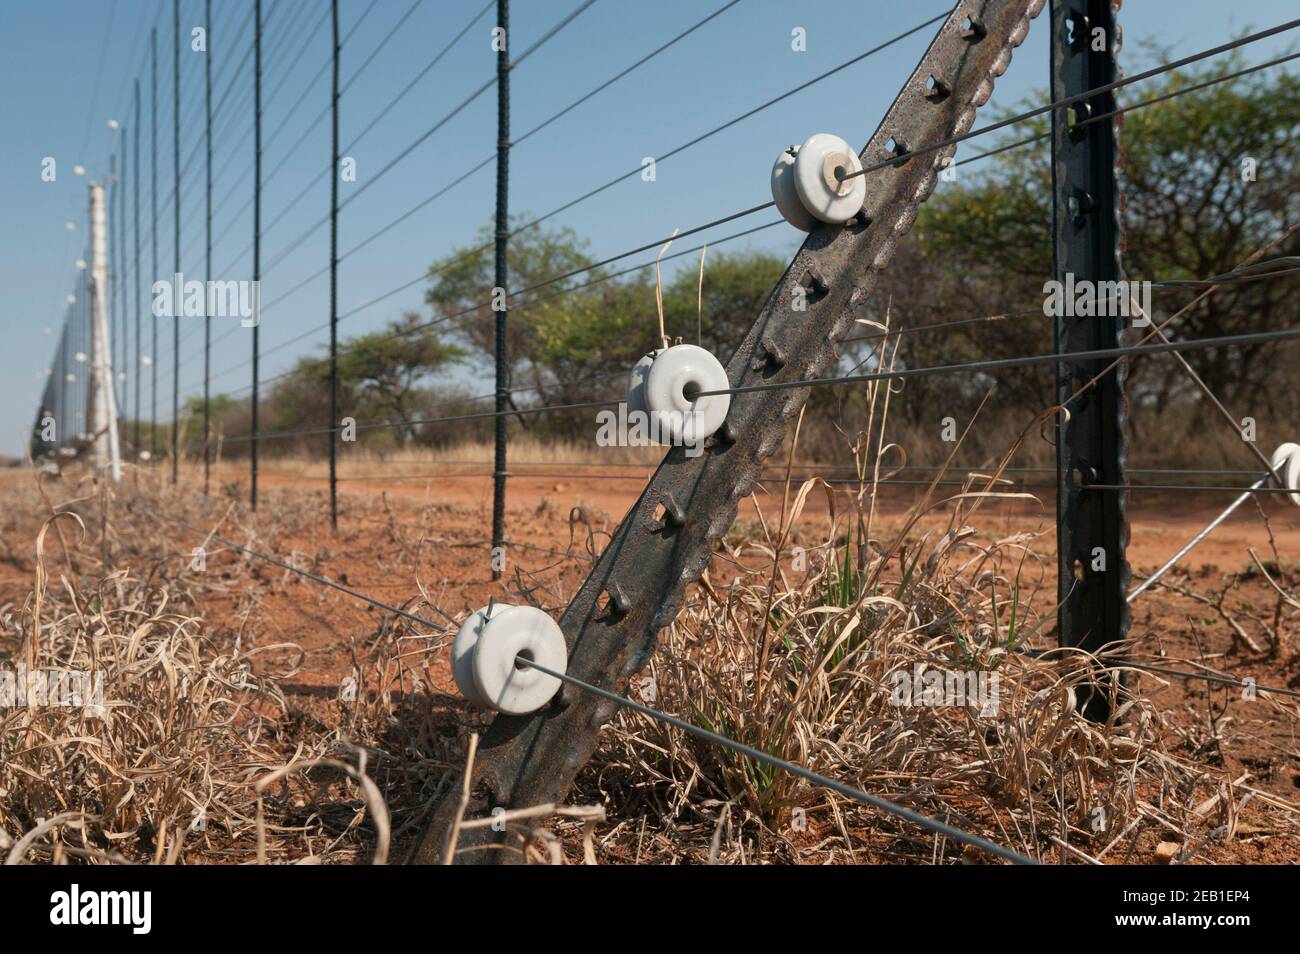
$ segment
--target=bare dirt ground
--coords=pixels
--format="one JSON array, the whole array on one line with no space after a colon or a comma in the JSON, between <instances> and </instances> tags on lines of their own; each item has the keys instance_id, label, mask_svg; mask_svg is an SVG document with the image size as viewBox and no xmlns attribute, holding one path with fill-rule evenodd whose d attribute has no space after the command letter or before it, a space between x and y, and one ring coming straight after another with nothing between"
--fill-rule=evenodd
<instances>
[{"instance_id":1,"label":"bare dirt ground","mask_svg":"<svg viewBox=\"0 0 1300 954\"><path fill-rule=\"evenodd\" d=\"M429 730L445 739L451 764L468 722L447 666L448 637L464 614L510 592L526 592L543 608L559 613L644 483L644 472L590 470L587 476L517 476L508 483L509 562L506 584L492 582L487 539L491 509L491 479L481 476L444 476L397 480L349 480L341 485L339 530L330 530L325 484L271 463L262 474L263 504L258 515L241 514L242 525L268 528L260 547L312 571L397 606L417 605L447 621L444 635L409 643L423 677ZM1293 594L1300 576L1300 509L1276 497L1244 506L1134 607L1132 633L1146 662L1168 657L1237 679L1255 678L1260 686L1300 688L1300 617L1268 578ZM1300 817L1300 743L1296 699L1245 700L1241 689L1135 673L1134 686L1170 715L1182 750L1231 781L1238 808L1231 832L1195 845L1192 862L1295 863L1300 857L1300 837L1277 817ZM247 644L294 643L302 648L302 665L283 689L301 718L338 723L340 687L358 670L358 656L391 625L388 613L210 544L202 613L218 635ZM1131 494L1129 559L1136 582L1208 522L1231 498L1230 494ZM1025 599L1041 614L1054 605L1053 501L1039 490L1039 500L987 501L972 520L978 543L1031 534L1038 557L1024 572ZM35 571L33 537L43 515L9 510L0 523L0 605L21 603L31 590ZM739 519L708 575L716 584L752 557L746 549L781 519L781 487L743 502ZM203 528L221 534L247 491L247 474L239 463L223 465L203 510ZM182 565L203 537L161 522L153 541L131 541L123 558L142 557L149 546ZM810 496L791 544L815 547L823 538L830 513L821 491ZM161 469L130 476L116 506L132 506L131 500L169 499ZM880 499L880 535L898 529L916 491L897 487ZM1150 862L1166 833L1150 832L1113 861ZM30 470L0 473L0 496L34 477ZM56 502L76 495L72 479L49 482L47 491ZM853 860L870 860L876 840L863 834ZM1163 798L1185 798L1187 793L1157 792L1147 794L1157 812ZM184 477L182 496L197 495L193 470ZM589 779L578 784L581 795L594 795L602 787ZM941 508L921 524L938 528L947 519ZM418 817L405 824L406 845L418 833ZM292 500L292 520L274 516ZM1053 646L1055 637L1046 632L1035 642ZM616 830L636 822L614 818Z\"/></svg>"}]
</instances>

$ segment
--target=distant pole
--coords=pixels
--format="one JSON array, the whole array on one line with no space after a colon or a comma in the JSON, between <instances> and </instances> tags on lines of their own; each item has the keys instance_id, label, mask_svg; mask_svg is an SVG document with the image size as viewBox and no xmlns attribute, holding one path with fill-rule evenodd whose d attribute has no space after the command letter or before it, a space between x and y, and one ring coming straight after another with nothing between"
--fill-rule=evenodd
<instances>
[{"instance_id":1,"label":"distant pole","mask_svg":"<svg viewBox=\"0 0 1300 954\"><path fill-rule=\"evenodd\" d=\"M206 173L205 267L206 281L212 281L212 77L211 68L212 46L211 19L211 0L205 0L205 113ZM203 418L204 496L208 496L210 488L210 372L211 316L207 307L205 294Z\"/></svg>"},{"instance_id":2,"label":"distant pole","mask_svg":"<svg viewBox=\"0 0 1300 954\"><path fill-rule=\"evenodd\" d=\"M152 250L149 283L151 289L158 276L157 221L157 81L157 27L151 29L150 45L151 61L151 240ZM153 316L150 359L151 371L151 417L150 438L151 460L156 458L158 453L157 428L158 317Z\"/></svg>"},{"instance_id":3,"label":"distant pole","mask_svg":"<svg viewBox=\"0 0 1300 954\"><path fill-rule=\"evenodd\" d=\"M73 306L69 305L65 311L65 318L61 335L59 372L61 385L60 390L59 411L56 417L56 444L61 445L65 442L70 431L70 409L73 398L68 377L70 367L71 329L73 318Z\"/></svg>"},{"instance_id":4,"label":"distant pole","mask_svg":"<svg viewBox=\"0 0 1300 954\"><path fill-rule=\"evenodd\" d=\"M134 251L135 335L136 351L135 355L134 398L135 412L133 426L133 451L137 460L140 450L140 433L141 399L140 389L142 373L141 366L142 345L141 332L140 255L140 127L140 88L138 79L134 85L134 144L133 159L134 165L133 184Z\"/></svg>"},{"instance_id":5,"label":"distant pole","mask_svg":"<svg viewBox=\"0 0 1300 954\"><path fill-rule=\"evenodd\" d=\"M254 76L254 226L253 261L254 303L254 318L252 348L252 382L250 464L251 471L250 506L254 512L257 508L257 494L259 427L259 356L260 288L261 157L262 119L262 0L255 0L254 27L255 67Z\"/></svg>"},{"instance_id":6,"label":"distant pole","mask_svg":"<svg viewBox=\"0 0 1300 954\"><path fill-rule=\"evenodd\" d=\"M179 282L181 271L181 212L180 161L180 42L179 0L173 0L174 34L173 79L173 97L174 195L173 199L174 239L174 281ZM178 479L180 417L179 412L179 336L180 324L179 315L173 315L173 357L171 455L171 481L174 486Z\"/></svg>"},{"instance_id":7,"label":"distant pole","mask_svg":"<svg viewBox=\"0 0 1300 954\"><path fill-rule=\"evenodd\" d=\"M108 223L103 184L93 183L90 187L91 249L90 274L90 332L91 342L89 360L90 378L87 389L90 412L90 431L97 475L109 477L114 484L120 483L121 473L116 404L111 356L108 317L111 294L108 273Z\"/></svg>"},{"instance_id":8,"label":"distant pole","mask_svg":"<svg viewBox=\"0 0 1300 954\"><path fill-rule=\"evenodd\" d=\"M331 522L336 531L338 522L336 463L338 438L338 425L337 280L338 183L339 179L339 89L340 55L338 8L338 0L331 0L333 59L331 110L332 115L330 241L330 389L329 472Z\"/></svg>"},{"instance_id":9,"label":"distant pole","mask_svg":"<svg viewBox=\"0 0 1300 954\"><path fill-rule=\"evenodd\" d=\"M120 334L121 319L116 306L116 289L118 281L118 266L119 252L116 242L111 240L120 214L118 212L120 191L119 186L122 176L119 165L120 142L115 142L110 157L110 166L109 175L106 181L106 227L108 231L106 272L112 285L106 306L111 355L115 354L117 340ZM116 389L116 381L110 384Z\"/></svg>"},{"instance_id":10,"label":"distant pole","mask_svg":"<svg viewBox=\"0 0 1300 954\"><path fill-rule=\"evenodd\" d=\"M89 369L86 360L86 353L88 349L88 313L89 287L87 270L83 268L80 272L80 287L77 298L77 333L75 357L79 353L83 359L76 362L77 436L83 438L86 430L86 415L88 395L87 386ZM86 258L89 258L89 248L86 249Z\"/></svg>"},{"instance_id":11,"label":"distant pole","mask_svg":"<svg viewBox=\"0 0 1300 954\"><path fill-rule=\"evenodd\" d=\"M495 316L495 443L492 545L492 579L499 579L501 575L499 556L504 553L505 492L507 459L506 414L508 407L509 371L507 355L507 313L504 295L508 278L507 259L508 223L509 97L509 43L508 34L509 0L497 0L497 25L501 31L497 60L498 121L497 140L495 243L494 285L499 291L501 305Z\"/></svg>"},{"instance_id":12,"label":"distant pole","mask_svg":"<svg viewBox=\"0 0 1300 954\"><path fill-rule=\"evenodd\" d=\"M126 406L126 388L125 373L127 366L129 337L127 283L125 279L127 270L126 259L126 189L128 165L128 141L124 127L120 132L122 154L121 171L119 179L119 195L116 202L117 216L117 236L115 260L117 264L114 274L115 290L119 304L117 321L113 328L114 382L115 393L121 391L118 395L119 436L124 425Z\"/></svg>"}]
</instances>

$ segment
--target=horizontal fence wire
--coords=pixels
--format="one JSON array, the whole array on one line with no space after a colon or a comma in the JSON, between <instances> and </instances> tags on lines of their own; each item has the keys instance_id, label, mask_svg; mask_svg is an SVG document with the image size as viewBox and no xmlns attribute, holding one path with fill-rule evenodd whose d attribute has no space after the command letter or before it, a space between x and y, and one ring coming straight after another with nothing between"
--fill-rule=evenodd
<instances>
[{"instance_id":1,"label":"horizontal fence wire","mask_svg":"<svg viewBox=\"0 0 1300 954\"><path fill-rule=\"evenodd\" d=\"M1300 338L1300 328L1179 341L1164 341L1156 343L1060 354L1044 354L916 368L909 368L751 385L699 391L698 397L739 394L917 378L945 374L996 371L1032 366L1152 354L1201 350L1239 344L1287 341ZM354 425L357 432L381 429L404 428L493 419L497 417L517 417L611 407L622 403L621 396L603 399L537 407L527 407L498 412L490 411L382 422L359 422ZM345 430L345 425L331 427L304 428L224 437L220 440L225 443L325 435Z\"/></svg>"},{"instance_id":2,"label":"horizontal fence wire","mask_svg":"<svg viewBox=\"0 0 1300 954\"><path fill-rule=\"evenodd\" d=\"M668 242L702 232L737 219L774 207L774 203L769 201L714 220L635 247L586 266L555 275L526 287L508 292L506 298L510 301L532 292L587 272L596 270L630 256L661 247ZM1300 52L1276 58L1272 60L1213 78L1209 80L1102 114L1094 116L1077 124L1080 127L1175 98L1300 58ZM341 315L340 320L351 316L419 283L426 281L440 272L444 272L489 247L491 243L485 243L472 249L431 273L427 270L415 278ZM961 138L968 139L1004 128L1009 124L1039 115L1044 111L1068 105L1076 99L1068 97L988 126L969 131ZM491 306L491 302L483 302L478 305L447 316L439 316L431 321L391 333L390 337L407 336ZM1217 47L1185 58L1165 67L1159 67L1117 82L1124 85L1159 74L1166 71L1225 51L1223 47ZM973 156L954 164L958 165L977 161L1016 148L1042 141L1051 133L1043 133ZM1293 23L1242 38L1229 45L1229 49L1269 37L1282 30L1292 28ZM966 323L1014 317L1028 317L1043 312L1041 308L978 319L967 319ZM905 161L909 157L937 148L943 148L944 142L933 146L913 150L903 157L880 164L873 168L879 169ZM326 272L326 268L316 272L273 301L277 302L283 300ZM560 210L554 210L512 231L510 235L515 235L550 217ZM1159 283L1158 287L1194 287L1190 282L1181 281L1174 283ZM219 373L214 377L220 377L246 366L247 361ZM871 340L876 335L865 335L845 339L850 341ZM292 340L297 341L321 329L315 328ZM571 294L587 286L578 286L578 289L565 289L560 295ZM489 156L471 171L485 166L494 156ZM759 228L773 227L782 223L779 219ZM230 328L223 337L233 334L238 328ZM888 42L896 42L908 34L903 34ZM737 120L733 120L718 129L733 125ZM364 241L367 243L381 233L377 233ZM651 267L654 263L648 263L636 269ZM358 246L343 255L351 254ZM904 333L918 333L907 329ZM348 349L344 347L340 353L346 353ZM936 328L951 323L940 323ZM1207 283L1216 279L1205 279ZM758 110L751 110L749 115Z\"/></svg>"}]
</instances>

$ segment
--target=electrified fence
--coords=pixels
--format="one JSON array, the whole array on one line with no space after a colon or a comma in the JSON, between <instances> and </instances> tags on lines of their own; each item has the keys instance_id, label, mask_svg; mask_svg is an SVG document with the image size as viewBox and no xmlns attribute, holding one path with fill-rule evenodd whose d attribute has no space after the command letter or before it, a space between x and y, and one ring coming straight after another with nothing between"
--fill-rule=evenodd
<instances>
[{"instance_id":1,"label":"electrified fence","mask_svg":"<svg viewBox=\"0 0 1300 954\"><path fill-rule=\"evenodd\" d=\"M1057 0L1050 8L1050 102L977 127L974 117L1042 7L1042 0L966 0L681 143L666 144L653 160L660 164L914 35L935 34L922 59L865 149L821 133L777 158L771 198L513 289L508 268L510 241L644 172L642 164L601 181L543 213L511 225L510 150L650 65L675 45L725 18L742 0L722 3L685 29L512 136L510 82L517 69L597 2L582 1L516 54L505 0L455 12L448 39L347 143L340 142L339 109L359 76L376 65L423 0L394 7L373 1L342 31L337 0L270 0L216 5L204 0L192 14L172 0L169 17L149 30L109 167L107 212L92 191L92 236L67 307L33 431L32 455L59 462L92 447L102 468L123 459L136 467L167 457L173 485L185 454L202 460L204 495L210 492L215 447L248 446L250 506L258 507L259 450L276 441L314 441L328 458L329 519L338 527L340 481L492 477L492 520L481 545L494 561L512 549L550 551L512 539L505 515L509 479L515 476L629 481L641 494L555 630L561 645L583 648L558 667L513 650L508 660L564 685L565 710L544 720L532 709L503 706L485 742L502 801L515 806L560 798L594 745L598 705L626 707L1007 860L1029 861L1021 854L638 703L611 690L640 664L735 516L737 499L766 482L764 462L783 442L787 423L814 390L949 375L995 375L1042 366L1054 375L1055 468L947 466L963 480L890 475L880 485L1049 488L1057 495L1059 644L1097 657L1100 679L1080 703L1090 718L1106 719L1124 671L1139 670L1227 685L1248 684L1213 672L1187 672L1143 664L1115 652L1128 636L1128 606L1238 505L1259 495L1284 494L1300 505L1300 446L1286 442L1270 455L1242 441L1259 466L1248 469L1126 469L1125 372L1132 356L1166 355L1235 432L1240 422L1182 355L1295 340L1296 327L1175 340L1180 318L1221 289L1294 276L1300 259L1284 253L1298 222L1226 273L1146 283L1151 291L1191 289L1197 297L1162 319L1128 289L1121 259L1120 117L1288 63L1300 54L1284 55L1121 106L1116 91L1296 29L1296 19L1126 77L1119 74L1116 14L1108 0ZM1098 314L1056 313L1052 352L900 368L885 360L887 344L903 337L1045 316L1039 308L856 334L852 312L944 171L1045 142L1051 146L1053 279L1097 285ZM547 384L512 384L509 326L540 306L785 223L811 233L726 365L700 348L669 341L638 363L626 394L623 372L563 382L584 400L546 403ZM494 388L466 399L484 410L386 420L340 420L341 323L490 250L494 282L474 304L374 336L380 341L414 337L475 314L493 316ZM572 465L509 469L510 419L628 406L661 415L675 396L687 415L717 414L699 434L675 431L662 464L643 473L589 474ZM341 311L339 265L495 164L492 238ZM357 237L340 229L340 213L495 88L496 147L372 232ZM469 473L339 475L337 463L357 432L461 427L489 422L494 435L491 470ZM1154 574L1133 588L1126 559L1128 493L1235 492L1233 505ZM275 430L260 429L265 390L294 374L263 375L264 359L328 331L328 389L319 424ZM210 278L249 260L252 286L218 291L239 321L213 337L213 291L203 288L201 332L181 335L186 289L172 288L173 317L160 319L142 296L160 277L159 242L170 226L174 281L188 264ZM456 47L490 35L496 73L457 103L429 108L409 95ZM399 104L429 118L422 131L340 199L343 160ZM265 117L322 31L330 36L330 53L287 112L326 102L276 163L264 163L287 126L265 129ZM261 344L261 319L327 277L328 320L268 349ZM260 283L291 255L327 230L329 255L312 274L263 303ZM244 373L249 384L218 391L251 402L248 433L213 435L214 382ZM331 130L321 172L296 189L281 174L322 122ZM425 626L435 623L267 554L216 538L223 544ZM264 257L263 242L292 211L310 200L329 208L300 234ZM1051 127L956 161L956 146L1002 130L1029 129L1042 116ZM252 206L252 235L233 260L214 271L213 252ZM250 119L252 149L214 162L214 138ZM873 342L868 369L837 373L836 343ZM249 330L248 359L214 370L213 346ZM372 16L393 18L388 31L369 50L354 50L354 33ZM182 436L181 388L200 400L200 438ZM827 484L861 486L861 479L834 475L837 465L800 465L798 479L827 474ZM169 105L159 100L159 42L172 46ZM203 34L203 69L181 72L181 47ZM739 230L666 255L666 245L732 224ZM262 205L272 183L294 195L269 219ZM183 241L182 227L201 218L203 243ZM203 536L208 532L154 511L158 519ZM170 419L160 422L158 400L170 390ZM1293 689L1250 685L1259 692L1300 697ZM489 606L477 624L486 634L497 617ZM536 406L516 406L518 395L542 394ZM202 128L186 152L181 133ZM201 357L201 378L181 375ZM198 98L203 108L183 115L182 104ZM252 86L234 92L248 69Z\"/></svg>"}]
</instances>

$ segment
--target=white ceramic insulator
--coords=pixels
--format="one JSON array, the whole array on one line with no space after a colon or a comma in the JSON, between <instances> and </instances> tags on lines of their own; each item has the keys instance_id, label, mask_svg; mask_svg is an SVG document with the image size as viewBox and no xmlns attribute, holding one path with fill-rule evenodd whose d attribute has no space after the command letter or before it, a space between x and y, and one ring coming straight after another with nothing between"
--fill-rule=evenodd
<instances>
[{"instance_id":1,"label":"white ceramic insulator","mask_svg":"<svg viewBox=\"0 0 1300 954\"><path fill-rule=\"evenodd\" d=\"M645 390L651 368L655 359L664 349L659 349L645 355L634 365L629 377L627 406L629 413L634 412L644 413L648 412L645 396Z\"/></svg>"},{"instance_id":2,"label":"white ceramic insulator","mask_svg":"<svg viewBox=\"0 0 1300 954\"><path fill-rule=\"evenodd\" d=\"M773 167L771 175L771 192L777 209L791 225L805 232L811 231L817 225L817 219L810 214L801 201L794 184L794 169L799 146L792 146L780 153Z\"/></svg>"},{"instance_id":3,"label":"white ceramic insulator","mask_svg":"<svg viewBox=\"0 0 1300 954\"><path fill-rule=\"evenodd\" d=\"M730 394L696 396L697 392L728 389L730 385L725 368L709 351L695 345L681 344L654 353L642 393L646 410L655 418L655 430L661 441L674 444L694 444L702 441L720 428L725 420L730 404Z\"/></svg>"},{"instance_id":4,"label":"white ceramic insulator","mask_svg":"<svg viewBox=\"0 0 1300 954\"><path fill-rule=\"evenodd\" d=\"M865 176L859 175L844 180L840 177L862 172L863 167L855 150L843 138L825 133L818 133L808 138L799 148L793 166L793 177L795 190L802 205L812 216L823 222L838 224L846 223L861 211L867 193Z\"/></svg>"},{"instance_id":5,"label":"white ceramic insulator","mask_svg":"<svg viewBox=\"0 0 1300 954\"><path fill-rule=\"evenodd\" d=\"M1272 468L1284 480L1285 487L1292 492L1286 496L1295 504L1300 507L1300 445L1288 442L1279 446L1272 455L1271 462Z\"/></svg>"},{"instance_id":6,"label":"white ceramic insulator","mask_svg":"<svg viewBox=\"0 0 1300 954\"><path fill-rule=\"evenodd\" d=\"M509 714L527 714L545 706L560 688L560 679L519 662L517 657L523 656L557 672L565 672L567 668L567 648L562 630L548 614L534 607L496 604L476 611L461 626L453 642L452 653L453 676L462 694L474 704Z\"/></svg>"}]
</instances>

